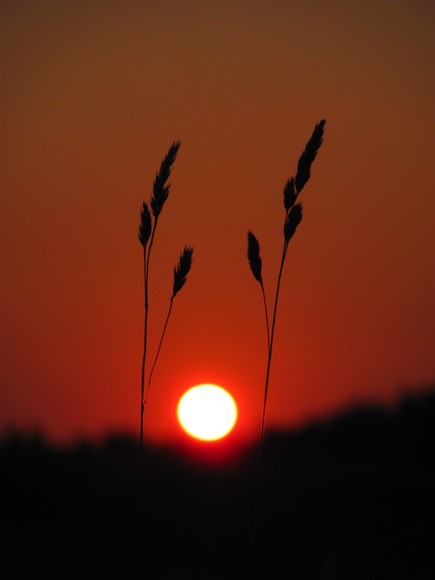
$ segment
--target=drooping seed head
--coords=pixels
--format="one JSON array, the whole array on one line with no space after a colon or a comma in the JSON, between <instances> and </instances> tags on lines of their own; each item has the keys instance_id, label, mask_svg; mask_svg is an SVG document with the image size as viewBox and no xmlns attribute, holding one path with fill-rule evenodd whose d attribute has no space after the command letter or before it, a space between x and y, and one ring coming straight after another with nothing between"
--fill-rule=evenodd
<instances>
[{"instance_id":1,"label":"drooping seed head","mask_svg":"<svg viewBox=\"0 0 435 580\"><path fill-rule=\"evenodd\" d=\"M180 257L178 264L174 269L173 296L174 297L181 290L185 283L192 264L193 248L185 246L183 252Z\"/></svg>"},{"instance_id":2,"label":"drooping seed head","mask_svg":"<svg viewBox=\"0 0 435 580\"><path fill-rule=\"evenodd\" d=\"M306 146L298 162L297 173L295 179L295 184L296 192L299 193L308 181L310 177L311 164L312 164L322 143L323 139L324 126L326 122L323 118L315 127L311 137Z\"/></svg>"},{"instance_id":3,"label":"drooping seed head","mask_svg":"<svg viewBox=\"0 0 435 580\"><path fill-rule=\"evenodd\" d=\"M158 173L156 174L153 186L153 191L150 203L153 214L156 218L159 216L168 197L171 185L167 183L171 172L171 168L176 158L181 142L182 141L176 140L170 147L165 157L162 161Z\"/></svg>"},{"instance_id":4,"label":"drooping seed head","mask_svg":"<svg viewBox=\"0 0 435 580\"><path fill-rule=\"evenodd\" d=\"M152 224L151 223L151 214L149 209L147 203L143 202L141 212L141 218L138 235L140 243L145 247L150 237L151 233Z\"/></svg>"},{"instance_id":5,"label":"drooping seed head","mask_svg":"<svg viewBox=\"0 0 435 580\"><path fill-rule=\"evenodd\" d=\"M303 216L302 207L302 203L296 203L290 210L286 219L284 227L284 232L285 242L288 243L295 233L296 230L301 221Z\"/></svg>"},{"instance_id":6,"label":"drooping seed head","mask_svg":"<svg viewBox=\"0 0 435 580\"><path fill-rule=\"evenodd\" d=\"M294 180L292 176L287 182L284 188L284 205L287 213L296 201L297 197L297 193L295 189Z\"/></svg>"},{"instance_id":7,"label":"drooping seed head","mask_svg":"<svg viewBox=\"0 0 435 580\"><path fill-rule=\"evenodd\" d=\"M262 285L262 261L260 255L260 246L258 241L254 234L250 231L248 231L247 238L248 243L247 254L248 259L250 268L253 275L256 280Z\"/></svg>"}]
</instances>

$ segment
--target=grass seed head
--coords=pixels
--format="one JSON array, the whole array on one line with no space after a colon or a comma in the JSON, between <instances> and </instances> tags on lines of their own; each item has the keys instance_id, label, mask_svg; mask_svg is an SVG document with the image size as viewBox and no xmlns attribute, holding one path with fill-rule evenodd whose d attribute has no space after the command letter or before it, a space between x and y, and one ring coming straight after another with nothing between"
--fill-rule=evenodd
<instances>
[{"instance_id":1,"label":"grass seed head","mask_svg":"<svg viewBox=\"0 0 435 580\"><path fill-rule=\"evenodd\" d=\"M157 218L161 212L168 197L171 185L167 183L171 172L171 168L176 158L181 142L182 141L176 140L170 147L165 157L162 161L158 173L156 174L153 186L153 191L150 202L153 215Z\"/></svg>"},{"instance_id":2,"label":"grass seed head","mask_svg":"<svg viewBox=\"0 0 435 580\"><path fill-rule=\"evenodd\" d=\"M287 182L284 188L284 205L287 213L296 201L297 197L297 193L295 189L294 179L292 176Z\"/></svg>"},{"instance_id":3,"label":"grass seed head","mask_svg":"<svg viewBox=\"0 0 435 580\"><path fill-rule=\"evenodd\" d=\"M296 204L290 210L285 222L284 228L284 232L285 242L288 243L295 233L296 230L303 217L302 206L301 202Z\"/></svg>"},{"instance_id":4,"label":"grass seed head","mask_svg":"<svg viewBox=\"0 0 435 580\"><path fill-rule=\"evenodd\" d=\"M180 257L178 264L174 269L173 298L181 290L185 283L192 264L193 248L185 246L183 252Z\"/></svg>"},{"instance_id":5,"label":"grass seed head","mask_svg":"<svg viewBox=\"0 0 435 580\"><path fill-rule=\"evenodd\" d=\"M312 164L322 143L323 139L324 126L326 122L323 118L315 127L311 137L306 146L298 162L297 171L295 182L296 192L299 193L308 181L310 177L311 164Z\"/></svg>"},{"instance_id":6,"label":"grass seed head","mask_svg":"<svg viewBox=\"0 0 435 580\"><path fill-rule=\"evenodd\" d=\"M151 233L152 224L151 223L151 214L149 209L147 203L143 202L141 212L141 218L138 235L140 243L145 247L150 237Z\"/></svg>"},{"instance_id":7,"label":"grass seed head","mask_svg":"<svg viewBox=\"0 0 435 580\"><path fill-rule=\"evenodd\" d=\"M250 231L248 231L247 238L248 244L247 255L251 271L255 279L262 285L262 261L260 255L260 246L258 241L254 234Z\"/></svg>"}]
</instances>

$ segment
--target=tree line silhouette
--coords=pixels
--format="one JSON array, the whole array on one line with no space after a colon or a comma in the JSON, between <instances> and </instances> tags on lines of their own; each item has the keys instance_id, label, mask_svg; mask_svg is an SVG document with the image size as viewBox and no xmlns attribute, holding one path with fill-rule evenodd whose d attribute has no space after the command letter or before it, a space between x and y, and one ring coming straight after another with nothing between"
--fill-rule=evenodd
<instances>
[{"instance_id":1,"label":"tree line silhouette","mask_svg":"<svg viewBox=\"0 0 435 580\"><path fill-rule=\"evenodd\" d=\"M84 442L68 450L48 446L41 438L10 435L0 442L0 467L2 492L0 577L6 579L38 578L87 579L103 578L200 579L243 578L342 579L430 578L435 571L433 536L435 516L435 469L433 459L435 444L435 389L422 396L410 397L395 409L361 407L298 431L265 434L264 477L258 531L259 550L253 555L250 549L250 519L254 490L252 475L257 460L255 448L248 448L233 463L215 465L195 462L175 450L145 446L141 457L138 440L114 436L99 446ZM138 510L138 496L145 494L147 499ZM143 559L146 565L144 574L139 571Z\"/></svg>"}]
</instances>

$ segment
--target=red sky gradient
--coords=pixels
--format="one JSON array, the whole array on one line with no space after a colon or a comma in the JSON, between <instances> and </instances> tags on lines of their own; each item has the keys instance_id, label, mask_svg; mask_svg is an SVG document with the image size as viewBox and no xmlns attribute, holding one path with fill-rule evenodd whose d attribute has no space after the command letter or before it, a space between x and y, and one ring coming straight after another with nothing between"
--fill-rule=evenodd
<instances>
[{"instance_id":1,"label":"red sky gradient","mask_svg":"<svg viewBox=\"0 0 435 580\"><path fill-rule=\"evenodd\" d=\"M359 401L393 399L404 391L433 383L435 378L434 169L434 3L427 1L220 1L50 1L28 2L5 0L0 5L0 117L1 121L0 218L0 429L37 429L56 442L117 430L138 433L143 313L142 249L137 238L141 202L149 198L155 171L174 138L183 141L172 175L172 190L160 221L152 260L149 356L153 356L170 297L173 268L185 243L195 247L193 270L176 301L145 414L146 438L162 442L181 436L174 416L178 399L187 387L204 382L218 383L232 392L240 408L239 437L258 433L266 359L266 341L260 289L250 273L246 257L246 231L251 228L260 240L266 291L271 302L281 253L283 212L282 191L317 120L327 118L324 143L313 166L313 176L302 194L305 217L290 246L283 282L270 387L268 426L284 429Z\"/></svg>"}]
</instances>

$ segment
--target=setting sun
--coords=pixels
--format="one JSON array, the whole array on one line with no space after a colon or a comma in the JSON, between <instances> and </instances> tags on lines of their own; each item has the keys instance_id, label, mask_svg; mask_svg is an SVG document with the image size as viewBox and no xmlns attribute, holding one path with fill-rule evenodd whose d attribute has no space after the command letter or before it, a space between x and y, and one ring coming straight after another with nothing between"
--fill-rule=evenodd
<instances>
[{"instance_id":1,"label":"setting sun","mask_svg":"<svg viewBox=\"0 0 435 580\"><path fill-rule=\"evenodd\" d=\"M177 412L177 417L182 428L190 435L195 438L205 441L213 441L225 437L233 428L237 419L237 406L232 396L223 388L215 385L207 384L203 384L194 387L185 392L178 403Z\"/></svg>"}]
</instances>

